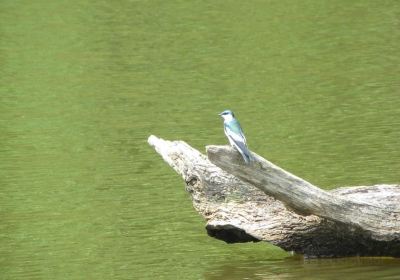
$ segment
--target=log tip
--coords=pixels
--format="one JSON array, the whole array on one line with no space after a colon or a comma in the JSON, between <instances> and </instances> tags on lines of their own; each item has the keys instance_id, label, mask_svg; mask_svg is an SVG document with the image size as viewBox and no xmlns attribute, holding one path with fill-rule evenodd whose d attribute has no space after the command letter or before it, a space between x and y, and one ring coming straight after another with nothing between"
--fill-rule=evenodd
<instances>
[{"instance_id":1,"label":"log tip","mask_svg":"<svg viewBox=\"0 0 400 280\"><path fill-rule=\"evenodd\" d=\"M147 141L150 146L154 147L156 146L158 142L160 142L161 139L159 138L154 135L151 135L149 136Z\"/></svg>"},{"instance_id":2,"label":"log tip","mask_svg":"<svg viewBox=\"0 0 400 280\"><path fill-rule=\"evenodd\" d=\"M221 166L228 168L228 173L230 167L234 166L236 167L238 166L245 167L249 164L246 164L239 152L234 148L228 145L208 145L207 147L206 145L206 150L208 158L212 163L222 168L223 169ZM224 163L229 163L229 166L225 166Z\"/></svg>"},{"instance_id":3,"label":"log tip","mask_svg":"<svg viewBox=\"0 0 400 280\"><path fill-rule=\"evenodd\" d=\"M150 146L153 147L156 152L162 156L167 163L170 163L169 157L168 155L170 151L172 146L170 145L171 143L161 138L159 138L154 135L150 135L147 141Z\"/></svg>"}]
</instances>

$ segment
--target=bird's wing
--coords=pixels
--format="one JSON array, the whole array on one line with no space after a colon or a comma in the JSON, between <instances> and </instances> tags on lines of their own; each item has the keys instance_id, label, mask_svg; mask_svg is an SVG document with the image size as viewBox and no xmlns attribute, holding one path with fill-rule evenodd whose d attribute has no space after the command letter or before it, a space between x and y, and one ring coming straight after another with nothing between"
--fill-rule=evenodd
<instances>
[{"instance_id":1,"label":"bird's wing","mask_svg":"<svg viewBox=\"0 0 400 280\"><path fill-rule=\"evenodd\" d=\"M226 125L225 128L225 133L228 138L236 145L243 151L247 151L247 147L246 140L242 132L235 129L232 129L232 127L228 125Z\"/></svg>"},{"instance_id":2,"label":"bird's wing","mask_svg":"<svg viewBox=\"0 0 400 280\"><path fill-rule=\"evenodd\" d=\"M227 136L230 135L232 135L230 136L238 141L242 141L246 146L246 139L239 123L237 120L234 120L226 124L225 125L225 132Z\"/></svg>"},{"instance_id":3,"label":"bird's wing","mask_svg":"<svg viewBox=\"0 0 400 280\"><path fill-rule=\"evenodd\" d=\"M239 151L246 163L249 163L251 160L251 156L249 151L247 147L246 140L238 122L236 122L237 126L232 126L232 124L230 123L224 125L225 134L229 140L230 144L236 148Z\"/></svg>"}]
</instances>

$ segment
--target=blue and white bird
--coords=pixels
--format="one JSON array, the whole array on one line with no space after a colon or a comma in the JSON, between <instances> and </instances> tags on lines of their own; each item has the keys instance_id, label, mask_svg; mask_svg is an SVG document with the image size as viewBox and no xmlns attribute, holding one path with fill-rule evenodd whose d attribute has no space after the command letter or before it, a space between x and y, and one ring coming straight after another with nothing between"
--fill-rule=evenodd
<instances>
[{"instance_id":1,"label":"blue and white bird","mask_svg":"<svg viewBox=\"0 0 400 280\"><path fill-rule=\"evenodd\" d=\"M246 139L240 125L238 121L235 117L233 112L229 110L226 110L219 114L224 120L224 131L232 147L239 151L247 165L251 160L251 154L248 148L246 143Z\"/></svg>"}]
</instances>

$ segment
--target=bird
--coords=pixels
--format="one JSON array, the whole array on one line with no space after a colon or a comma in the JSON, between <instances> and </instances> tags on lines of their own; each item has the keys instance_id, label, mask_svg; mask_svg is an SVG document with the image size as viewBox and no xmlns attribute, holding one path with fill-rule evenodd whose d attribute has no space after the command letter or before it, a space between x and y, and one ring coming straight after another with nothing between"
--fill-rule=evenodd
<instances>
[{"instance_id":1,"label":"bird","mask_svg":"<svg viewBox=\"0 0 400 280\"><path fill-rule=\"evenodd\" d=\"M233 112L230 110L226 110L218 114L223 118L224 122L224 130L225 134L229 141L232 147L233 147L240 153L246 164L248 164L252 159L251 154L247 146L246 139L241 127Z\"/></svg>"}]
</instances>

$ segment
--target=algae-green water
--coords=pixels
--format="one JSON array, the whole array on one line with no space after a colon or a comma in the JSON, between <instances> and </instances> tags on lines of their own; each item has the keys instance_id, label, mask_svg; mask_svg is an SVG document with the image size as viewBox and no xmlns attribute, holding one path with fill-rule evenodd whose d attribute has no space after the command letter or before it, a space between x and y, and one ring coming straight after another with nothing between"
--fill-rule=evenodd
<instances>
[{"instance_id":1,"label":"algae-green water","mask_svg":"<svg viewBox=\"0 0 400 280\"><path fill-rule=\"evenodd\" d=\"M240 120L251 149L291 172L325 189L345 186L400 182L400 82L400 1L180 1L150 1L39 0L35 1L1 0L0 8L0 279L396 279L400 274L400 261L386 258L354 258L319 260L303 260L267 243L227 244L207 236L203 220L195 211L180 179L147 144L147 138L151 133L170 140L181 139L203 152L206 144L227 144L218 113L225 109L232 109Z\"/></svg>"}]
</instances>

